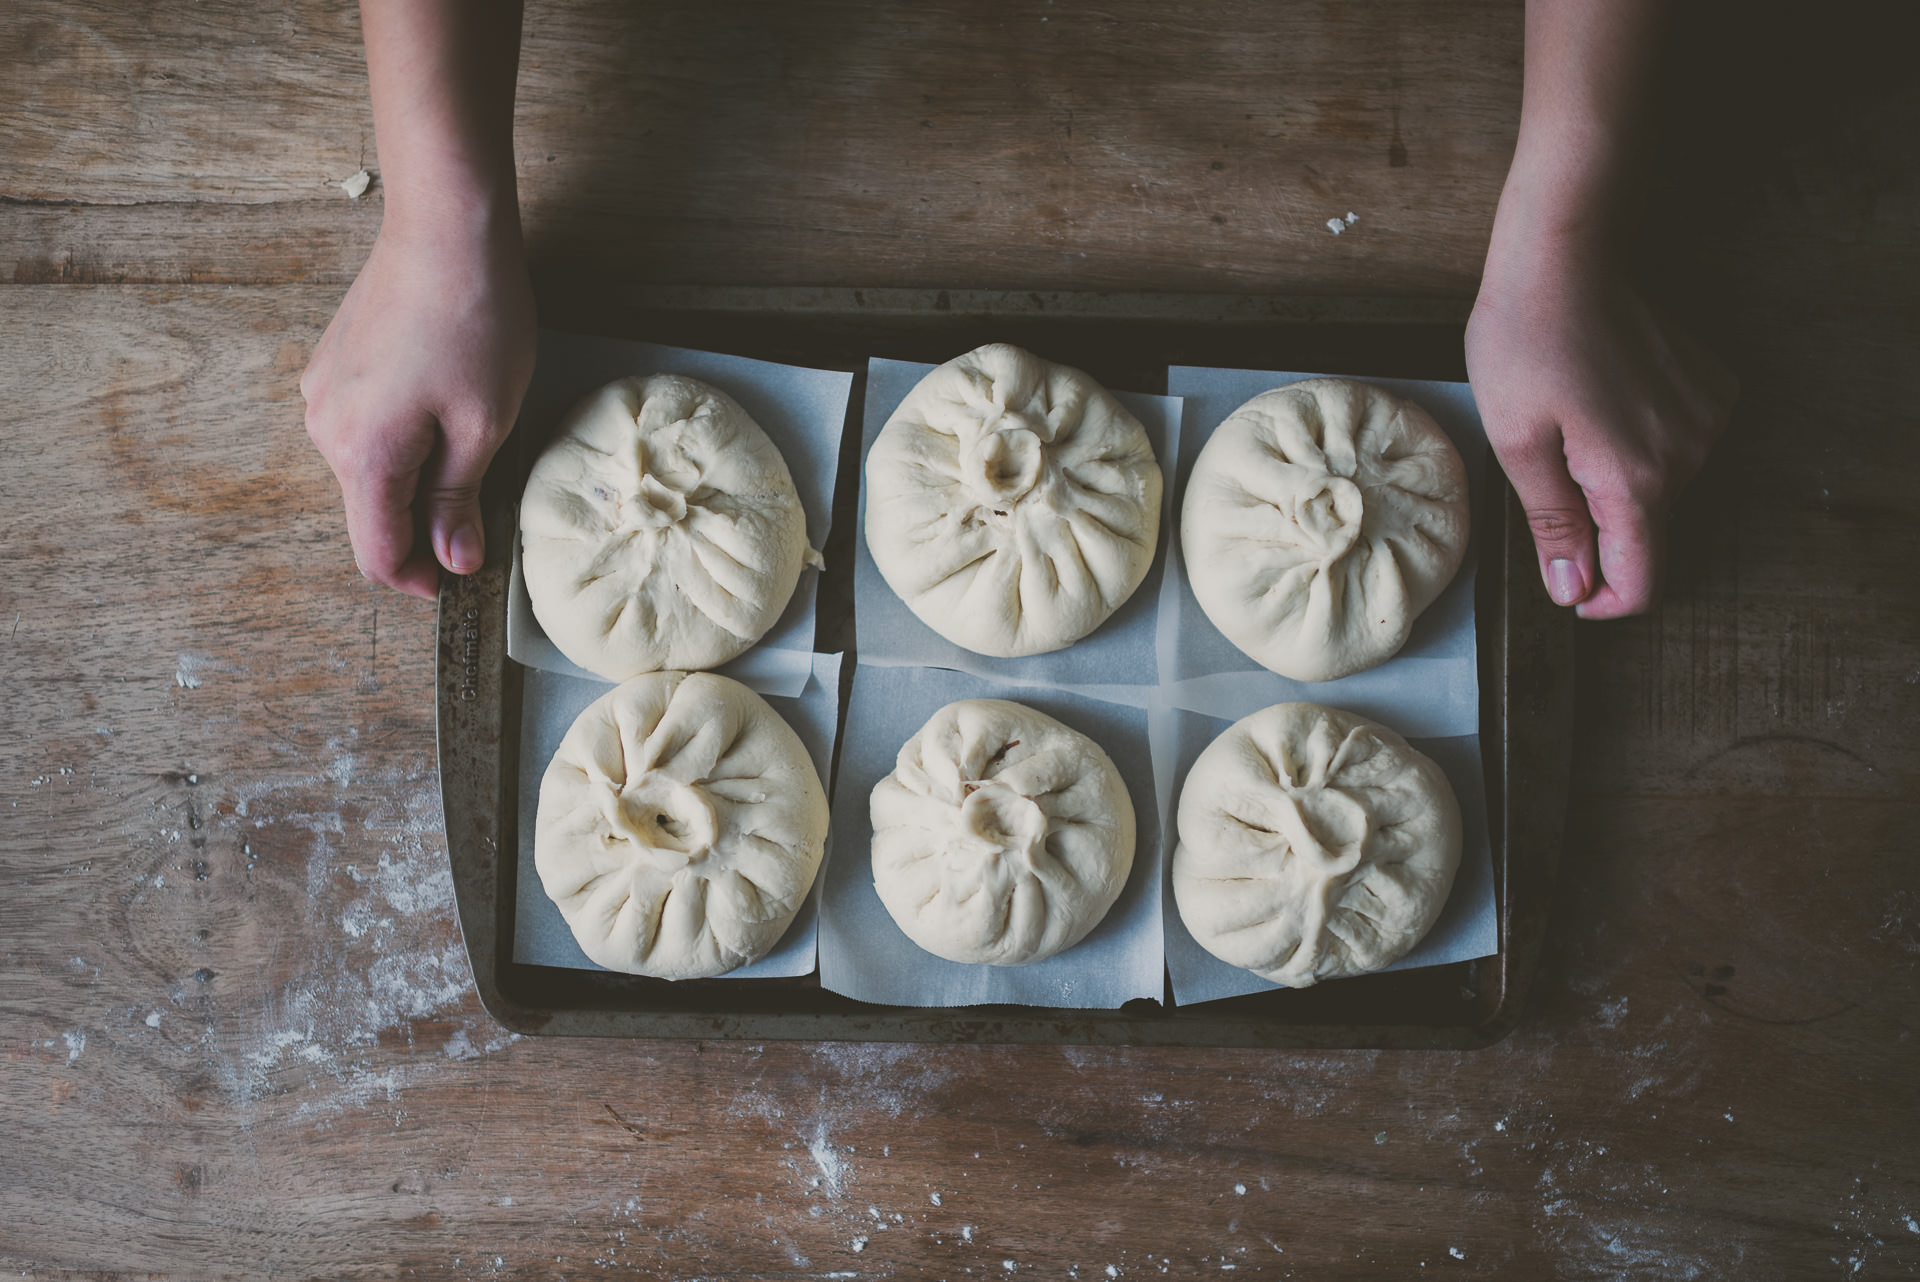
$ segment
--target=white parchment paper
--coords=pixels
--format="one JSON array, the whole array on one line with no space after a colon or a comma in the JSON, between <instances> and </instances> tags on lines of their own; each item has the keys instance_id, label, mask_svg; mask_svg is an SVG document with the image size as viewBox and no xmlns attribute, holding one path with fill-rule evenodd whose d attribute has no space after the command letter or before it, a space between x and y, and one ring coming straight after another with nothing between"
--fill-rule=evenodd
<instances>
[{"instance_id":1,"label":"white parchment paper","mask_svg":"<svg viewBox=\"0 0 1920 1282\"><path fill-rule=\"evenodd\" d=\"M1384 970L1399 970L1492 956L1498 949L1497 907L1486 815L1484 778L1477 736L1409 740L1412 747L1433 759L1446 775L1462 810L1462 858L1450 896L1433 928L1407 956ZM1177 794L1162 793L1162 813L1169 817L1165 825L1166 872L1163 893L1166 964L1177 1004L1184 1005L1279 988L1253 973L1215 958L1193 939L1180 918L1171 885L1171 856L1176 844ZM1162 704L1154 708L1156 746L1164 740L1171 748L1164 784L1184 780L1196 757L1233 722Z\"/></svg>"},{"instance_id":2,"label":"white parchment paper","mask_svg":"<svg viewBox=\"0 0 1920 1282\"><path fill-rule=\"evenodd\" d=\"M833 808L833 850L828 862L820 931L821 982L827 989L862 1001L917 1007L959 1007L992 1003L1107 1010L1139 997L1160 1000L1164 994L1164 959L1162 946L1160 825L1144 709L1061 689L1017 688L944 668L856 666ZM1102 923L1080 944L1041 963L1009 967L954 963L924 952L900 931L872 888L870 798L874 785L893 770L900 747L946 703L965 698L1014 698L1087 735L1108 752L1126 783L1137 814L1135 863L1126 888Z\"/></svg>"},{"instance_id":3,"label":"white parchment paper","mask_svg":"<svg viewBox=\"0 0 1920 1282\"><path fill-rule=\"evenodd\" d=\"M1163 472L1161 538L1152 566L1139 588L1098 630L1064 650L1020 658L999 658L977 654L945 639L921 621L884 580L867 547L864 520L865 501L864 464L876 438L903 398L936 366L872 358L869 362L863 413L861 460L863 471L855 555L855 617L859 664L878 666L915 665L959 670L1017 685L1070 688L1145 707L1145 690L1160 679L1156 620L1167 561L1167 534L1172 522L1173 469L1181 431L1181 408L1176 398L1116 391L1115 396L1142 423Z\"/></svg>"},{"instance_id":4,"label":"white parchment paper","mask_svg":"<svg viewBox=\"0 0 1920 1282\"><path fill-rule=\"evenodd\" d=\"M815 370L711 353L608 338L541 331L536 371L521 412L520 429L547 435L556 420L585 395L618 378L663 373L682 374L709 382L735 398L766 432L785 458L805 513L810 546L824 549L831 525L833 491L853 377L850 372ZM751 650L713 670L743 681L764 693L800 694L811 677L819 571L804 568L790 603L772 629ZM567 660L547 637L533 613L524 583L520 542L515 535L509 592L507 645L509 656L528 667L593 680L599 679Z\"/></svg>"},{"instance_id":5,"label":"white parchment paper","mask_svg":"<svg viewBox=\"0 0 1920 1282\"><path fill-rule=\"evenodd\" d=\"M571 676L535 668L524 673L519 780L518 864L513 959L520 963L577 969L604 970L585 956L555 904L545 893L535 866L534 839L540 785L547 766L572 723L587 706L615 687L597 678ZM830 782L829 773L838 727L841 656L837 654L811 654L807 683L796 697L769 691L747 678L736 678L760 692L802 739L825 788ZM819 901L824 880L824 869L797 917L773 952L752 965L728 973L725 978L770 978L808 975L815 967ZM835 842L831 830L828 839L829 855Z\"/></svg>"},{"instance_id":6,"label":"white parchment paper","mask_svg":"<svg viewBox=\"0 0 1920 1282\"><path fill-rule=\"evenodd\" d=\"M1267 671L1232 644L1208 620L1187 583L1180 555L1177 512L1171 522L1171 552L1160 605L1162 680L1166 697L1177 706L1231 720L1278 702L1311 701L1338 707L1380 721L1407 737L1435 738L1477 734L1480 715L1473 600L1478 541L1470 543L1462 569L1441 596L1416 620L1409 641L1395 657L1373 669L1331 682L1298 682ZM1264 391L1321 375L1296 373L1226 370L1176 366L1169 370L1168 385L1186 407L1178 443L1177 492L1182 495L1195 458L1220 423L1239 406ZM1488 443L1467 384L1386 379L1367 380L1424 407L1447 433L1463 456L1471 492L1478 497Z\"/></svg>"}]
</instances>

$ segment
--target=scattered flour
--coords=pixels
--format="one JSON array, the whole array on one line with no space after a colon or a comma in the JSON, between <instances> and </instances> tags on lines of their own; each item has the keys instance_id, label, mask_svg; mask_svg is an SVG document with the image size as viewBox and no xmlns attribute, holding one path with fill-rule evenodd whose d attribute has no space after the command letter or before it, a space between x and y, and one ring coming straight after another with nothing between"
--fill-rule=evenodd
<instances>
[{"instance_id":1,"label":"scattered flour","mask_svg":"<svg viewBox=\"0 0 1920 1282\"><path fill-rule=\"evenodd\" d=\"M847 1178L847 1164L833 1142L828 1124L824 1120L817 1123L808 1145L808 1151L820 1173L820 1177L825 1191L829 1197L838 1198L841 1194Z\"/></svg>"},{"instance_id":2,"label":"scattered flour","mask_svg":"<svg viewBox=\"0 0 1920 1282\"><path fill-rule=\"evenodd\" d=\"M920 1116L922 1099L951 1080L951 1073L936 1064L923 1047L909 1044L858 1044L824 1043L811 1051L815 1062L838 1075L854 1090L845 1093L861 1098L866 1108L876 1108L893 1117Z\"/></svg>"},{"instance_id":3,"label":"scattered flour","mask_svg":"<svg viewBox=\"0 0 1920 1282\"><path fill-rule=\"evenodd\" d=\"M223 790L234 824L253 835L241 844L252 873L254 848L272 838L281 859L303 846L310 954L267 1000L264 1011L242 1020L227 1011L216 1025L210 1013L202 1043L222 1092L242 1107L273 1099L320 1127L341 1113L398 1098L416 1078L435 1072L434 1063L480 1059L521 1039L488 1021L472 1001L473 979L456 925L451 871L439 835L438 798L431 769L371 768L355 752L352 736L328 741L302 772L280 772ZM419 1021L439 1021L445 1054L417 1060L389 1050L399 1029L409 1042ZM197 685L205 672L228 666L184 654L180 672ZM373 864L341 860L349 823L356 825L351 844ZM344 887L349 891L337 918L319 919L320 905L340 904Z\"/></svg>"},{"instance_id":4,"label":"scattered flour","mask_svg":"<svg viewBox=\"0 0 1920 1282\"><path fill-rule=\"evenodd\" d=\"M183 652L178 655L174 677L174 683L177 688L192 689L201 689L207 674L241 672L247 670L234 664L204 655Z\"/></svg>"}]
</instances>

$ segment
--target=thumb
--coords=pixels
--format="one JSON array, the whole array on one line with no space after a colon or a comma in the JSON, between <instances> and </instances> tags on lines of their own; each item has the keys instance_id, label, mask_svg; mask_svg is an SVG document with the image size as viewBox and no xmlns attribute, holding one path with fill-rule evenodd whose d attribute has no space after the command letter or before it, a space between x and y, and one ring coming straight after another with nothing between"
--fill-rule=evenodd
<instances>
[{"instance_id":1,"label":"thumb","mask_svg":"<svg viewBox=\"0 0 1920 1282\"><path fill-rule=\"evenodd\" d=\"M420 495L436 560L454 574L468 574L479 570L485 562L485 543L479 498L481 485L492 456L494 436L483 430L451 430L443 424L441 443L421 472Z\"/></svg>"},{"instance_id":2,"label":"thumb","mask_svg":"<svg viewBox=\"0 0 1920 1282\"><path fill-rule=\"evenodd\" d=\"M1585 493L1571 477L1565 457L1561 430L1550 425L1535 430L1520 442L1496 443L1496 452L1524 508L1545 586L1557 605L1572 606L1590 597L1598 581L1595 527Z\"/></svg>"}]
</instances>

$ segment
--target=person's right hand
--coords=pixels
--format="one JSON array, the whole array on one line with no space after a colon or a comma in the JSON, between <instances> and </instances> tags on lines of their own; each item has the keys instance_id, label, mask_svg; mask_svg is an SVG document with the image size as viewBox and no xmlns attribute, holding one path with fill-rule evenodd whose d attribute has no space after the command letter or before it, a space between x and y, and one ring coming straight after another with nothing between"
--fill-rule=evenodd
<instances>
[{"instance_id":1,"label":"person's right hand","mask_svg":"<svg viewBox=\"0 0 1920 1282\"><path fill-rule=\"evenodd\" d=\"M1588 619L1610 619L1647 611L1659 597L1668 511L1726 426L1738 386L1733 374L1685 330L1650 306L1627 282L1603 267L1572 265L1556 254L1513 255L1496 242L1466 336L1467 365L1490 441L1527 513L1543 580L1552 598Z\"/></svg>"},{"instance_id":2,"label":"person's right hand","mask_svg":"<svg viewBox=\"0 0 1920 1282\"><path fill-rule=\"evenodd\" d=\"M437 594L438 564L457 574L479 569L485 553L478 497L485 470L514 421L532 373L535 342L534 305L517 224L497 233L467 234L439 221L416 227L397 222L391 210L376 245L323 336L301 381L308 433L339 479L355 561L367 578L429 600Z\"/></svg>"}]
</instances>

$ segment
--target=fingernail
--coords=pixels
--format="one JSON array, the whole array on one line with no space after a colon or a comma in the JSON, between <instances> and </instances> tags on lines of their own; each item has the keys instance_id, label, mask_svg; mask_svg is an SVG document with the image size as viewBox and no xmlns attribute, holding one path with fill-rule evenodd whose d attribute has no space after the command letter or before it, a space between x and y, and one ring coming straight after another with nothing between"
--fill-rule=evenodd
<instances>
[{"instance_id":1,"label":"fingernail","mask_svg":"<svg viewBox=\"0 0 1920 1282\"><path fill-rule=\"evenodd\" d=\"M1578 602L1585 595L1586 589L1585 581L1578 565L1570 559L1560 558L1550 561L1547 570L1547 585L1550 596L1557 604L1570 605Z\"/></svg>"},{"instance_id":2,"label":"fingernail","mask_svg":"<svg viewBox=\"0 0 1920 1282\"><path fill-rule=\"evenodd\" d=\"M449 540L448 549L451 569L456 573L463 574L470 573L480 568L484 559L483 543L480 530L476 526L466 525L455 530Z\"/></svg>"}]
</instances>

